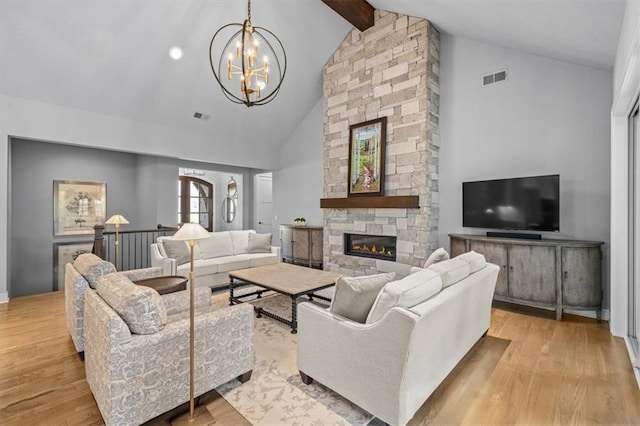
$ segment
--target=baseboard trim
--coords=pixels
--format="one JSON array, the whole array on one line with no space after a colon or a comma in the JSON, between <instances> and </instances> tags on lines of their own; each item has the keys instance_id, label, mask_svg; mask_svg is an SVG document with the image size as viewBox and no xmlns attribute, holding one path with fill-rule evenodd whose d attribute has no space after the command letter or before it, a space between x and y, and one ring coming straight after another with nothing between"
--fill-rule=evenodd
<instances>
[{"instance_id":1,"label":"baseboard trim","mask_svg":"<svg viewBox=\"0 0 640 426\"><path fill-rule=\"evenodd\" d=\"M602 309L601 311L593 310L576 310L564 309L562 313L566 313L574 315L581 316L589 318L598 319L605 321L609 321L610 317L610 313L608 309ZM600 312L600 315L597 314Z\"/></svg>"},{"instance_id":2,"label":"baseboard trim","mask_svg":"<svg viewBox=\"0 0 640 426\"><path fill-rule=\"evenodd\" d=\"M8 292L0 292L0 304L7 303L8 303L9 299L8 294Z\"/></svg>"}]
</instances>

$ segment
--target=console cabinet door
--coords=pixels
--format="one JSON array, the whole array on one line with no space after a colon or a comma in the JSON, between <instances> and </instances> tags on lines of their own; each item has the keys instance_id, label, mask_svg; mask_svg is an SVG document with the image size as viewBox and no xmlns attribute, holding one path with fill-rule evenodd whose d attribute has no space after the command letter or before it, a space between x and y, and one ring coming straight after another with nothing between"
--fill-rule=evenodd
<instances>
[{"instance_id":1,"label":"console cabinet door","mask_svg":"<svg viewBox=\"0 0 640 426\"><path fill-rule=\"evenodd\" d=\"M509 297L529 301L551 306L556 305L556 266L555 247L517 245L510 245L508 253L509 277Z\"/></svg>"},{"instance_id":2,"label":"console cabinet door","mask_svg":"<svg viewBox=\"0 0 640 426\"><path fill-rule=\"evenodd\" d=\"M602 295L601 278L601 252L600 247L563 247L561 256L562 266L563 304L566 307L578 307L582 308L599 307L601 304Z\"/></svg>"},{"instance_id":3,"label":"console cabinet door","mask_svg":"<svg viewBox=\"0 0 640 426\"><path fill-rule=\"evenodd\" d=\"M485 256L486 261L500 266L500 271L497 280L494 294L501 296L508 296L508 276L507 272L508 262L508 255L507 257L508 247L506 244L499 244L487 242L470 241L470 249Z\"/></svg>"},{"instance_id":4,"label":"console cabinet door","mask_svg":"<svg viewBox=\"0 0 640 426\"><path fill-rule=\"evenodd\" d=\"M319 229L317 230L310 230L311 234L311 245L312 243L311 252L311 259L313 263L323 263L323 231Z\"/></svg>"},{"instance_id":5,"label":"console cabinet door","mask_svg":"<svg viewBox=\"0 0 640 426\"><path fill-rule=\"evenodd\" d=\"M450 254L451 258L455 257L463 253L467 252L467 240L464 239L451 237L450 240Z\"/></svg>"},{"instance_id":6,"label":"console cabinet door","mask_svg":"<svg viewBox=\"0 0 640 426\"><path fill-rule=\"evenodd\" d=\"M296 261L302 261L309 262L309 246L310 242L308 229L304 228L297 229L293 228L293 256Z\"/></svg>"}]
</instances>

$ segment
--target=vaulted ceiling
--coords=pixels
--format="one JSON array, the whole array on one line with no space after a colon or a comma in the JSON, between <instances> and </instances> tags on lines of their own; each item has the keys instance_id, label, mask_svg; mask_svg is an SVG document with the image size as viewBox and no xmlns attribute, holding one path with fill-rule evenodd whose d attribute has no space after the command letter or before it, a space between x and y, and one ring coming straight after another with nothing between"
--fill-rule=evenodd
<instances>
[{"instance_id":1,"label":"vaulted ceiling","mask_svg":"<svg viewBox=\"0 0 640 426\"><path fill-rule=\"evenodd\" d=\"M0 93L67 107L169 126L190 132L207 134L222 149L229 144L263 144L276 151L321 97L321 78L323 65L353 27L319 0L253 0L252 5L252 22L276 32L286 49L288 62L286 79L278 97L266 106L249 108L231 103L223 96L210 70L208 52L210 38L219 27L230 22L242 22L246 16L246 2L241 0L195 1L111 0L59 1L2 0L0 4ZM612 68L624 6L624 1L574 0L570 1L486 0L447 1L443 0L369 0L374 7L429 19L443 32L523 51L606 69ZM172 60L167 53L172 46L182 47L185 56L179 61ZM192 115L196 111L211 115L209 121L195 120Z\"/></svg>"}]
</instances>

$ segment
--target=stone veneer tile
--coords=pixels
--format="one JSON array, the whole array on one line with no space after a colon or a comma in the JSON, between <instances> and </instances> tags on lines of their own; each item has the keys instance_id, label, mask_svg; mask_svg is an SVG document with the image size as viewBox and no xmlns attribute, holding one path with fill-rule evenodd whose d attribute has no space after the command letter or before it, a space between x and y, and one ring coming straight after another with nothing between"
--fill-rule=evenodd
<instances>
[{"instance_id":1,"label":"stone veneer tile","mask_svg":"<svg viewBox=\"0 0 640 426\"><path fill-rule=\"evenodd\" d=\"M374 26L362 33L355 29L350 32L325 67L323 83L325 111L324 184L323 197L346 197L347 189L349 125L380 117L387 117L387 134L385 195L419 195L421 208L414 209L324 209L325 244L324 261L327 269L350 275L376 273L375 260L343 255L343 232L394 235L398 237L397 261L421 267L431 251L437 247L438 190L439 110L439 33L428 21L376 9Z\"/></svg>"}]
</instances>

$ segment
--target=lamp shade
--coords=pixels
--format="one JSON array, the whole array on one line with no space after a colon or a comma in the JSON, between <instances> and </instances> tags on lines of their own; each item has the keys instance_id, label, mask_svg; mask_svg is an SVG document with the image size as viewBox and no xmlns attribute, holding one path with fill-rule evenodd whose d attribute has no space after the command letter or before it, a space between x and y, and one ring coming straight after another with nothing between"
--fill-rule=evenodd
<instances>
[{"instance_id":1,"label":"lamp shade","mask_svg":"<svg viewBox=\"0 0 640 426\"><path fill-rule=\"evenodd\" d=\"M211 237L210 236L209 232L199 224L195 223L184 223L180 228L174 235L173 238L175 240L182 240L186 241L191 240L197 240L207 238Z\"/></svg>"},{"instance_id":2,"label":"lamp shade","mask_svg":"<svg viewBox=\"0 0 640 426\"><path fill-rule=\"evenodd\" d=\"M125 224L129 224L129 221L123 216L119 214L114 214L104 223L109 224L118 225Z\"/></svg>"}]
</instances>

